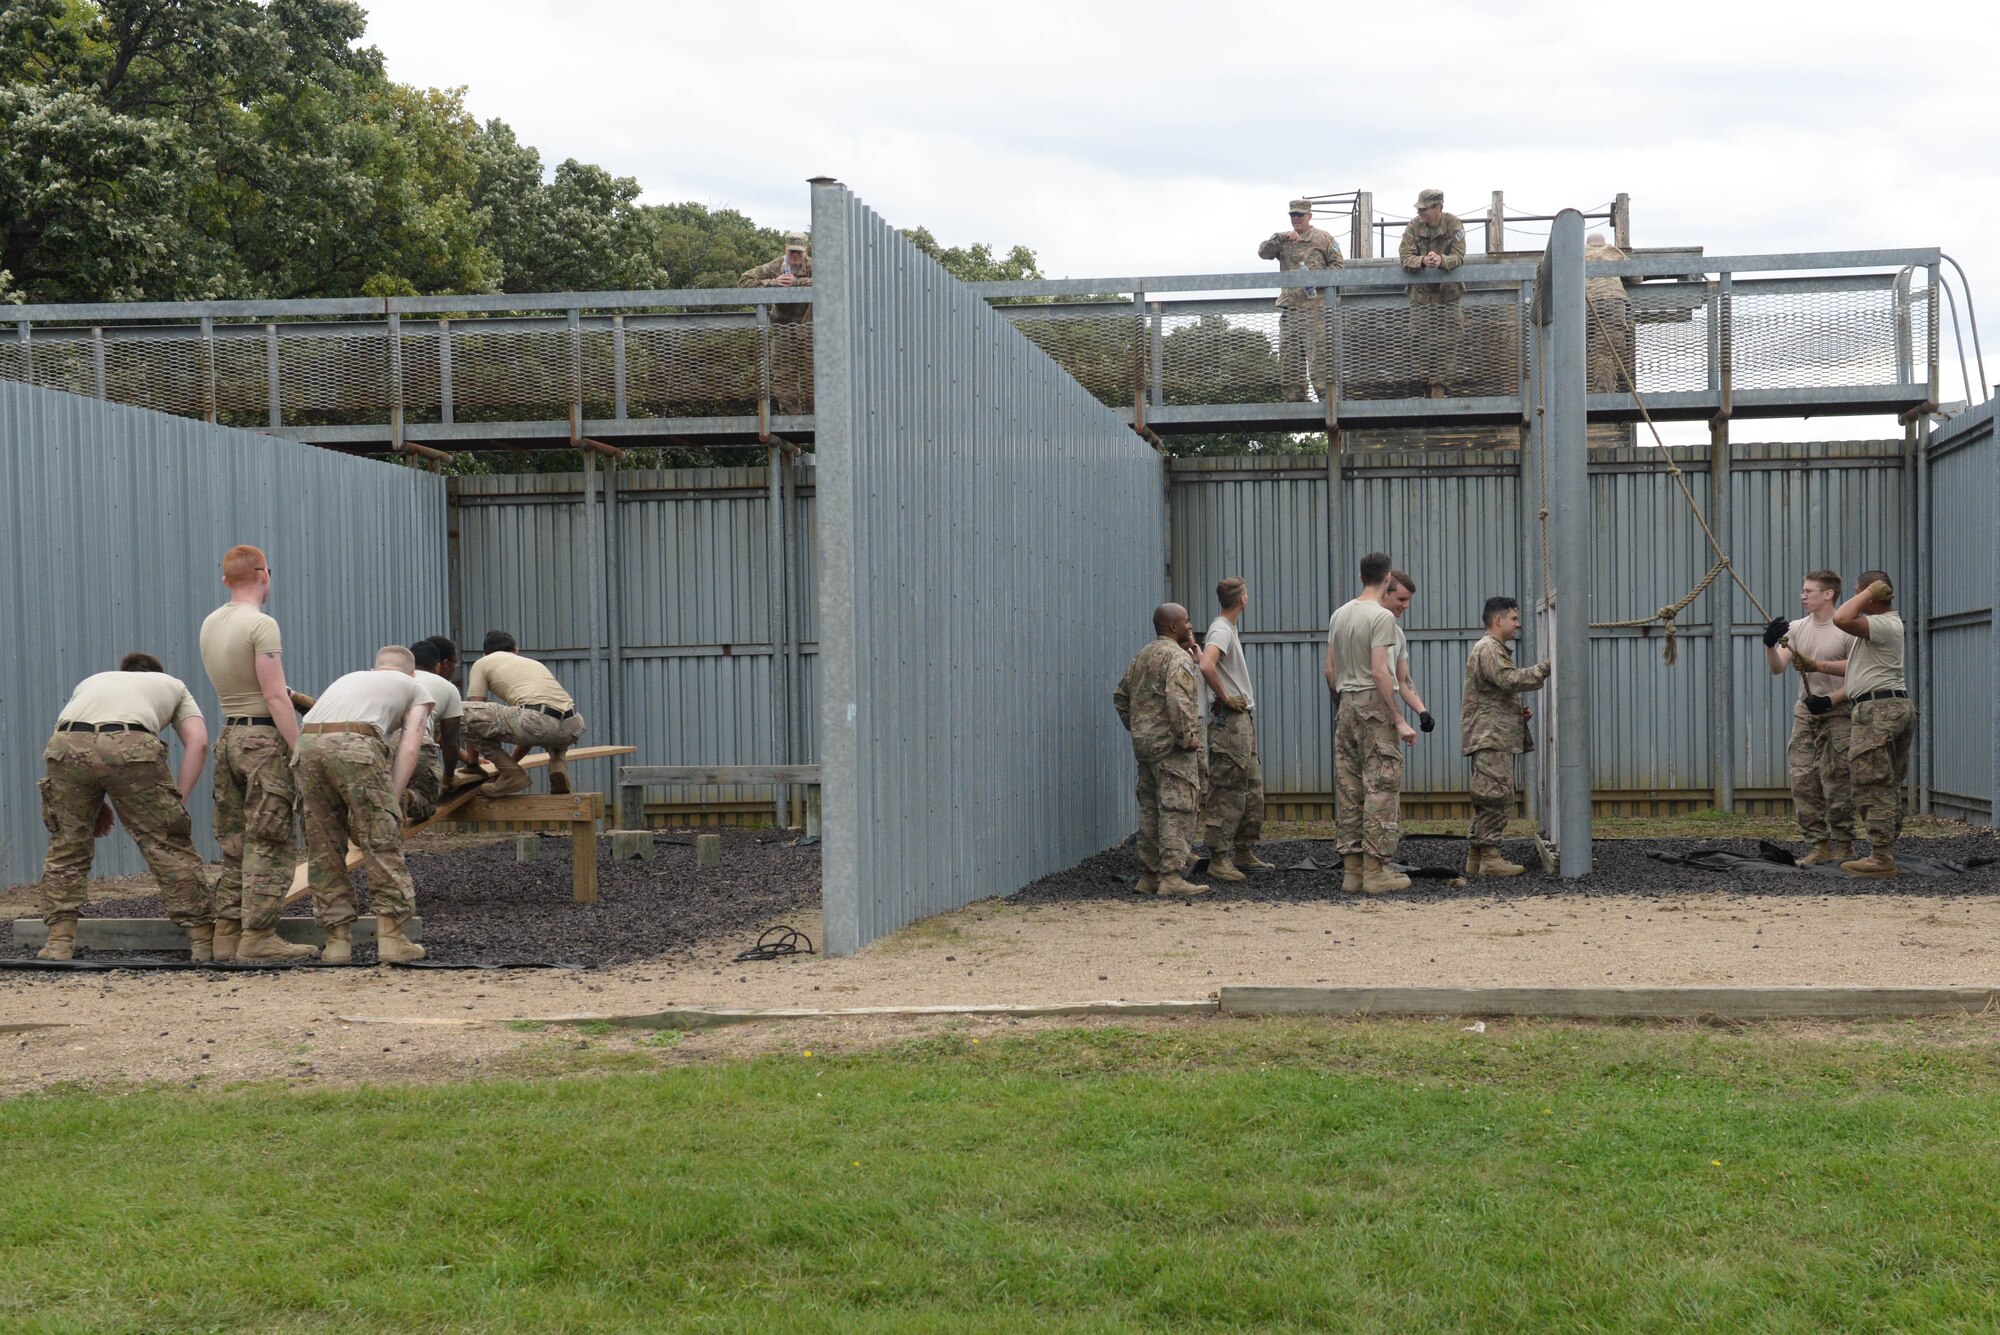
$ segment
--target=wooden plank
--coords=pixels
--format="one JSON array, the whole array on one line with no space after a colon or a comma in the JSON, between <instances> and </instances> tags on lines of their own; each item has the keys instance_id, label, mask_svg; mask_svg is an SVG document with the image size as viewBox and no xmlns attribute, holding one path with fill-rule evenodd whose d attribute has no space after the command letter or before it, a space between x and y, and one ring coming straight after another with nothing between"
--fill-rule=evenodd
<instances>
[{"instance_id":1,"label":"wooden plank","mask_svg":"<svg viewBox=\"0 0 2000 1335\"><path fill-rule=\"evenodd\" d=\"M598 899L598 851L595 819L573 822L570 826L573 893L573 902L595 904Z\"/></svg>"},{"instance_id":2,"label":"wooden plank","mask_svg":"<svg viewBox=\"0 0 2000 1335\"><path fill-rule=\"evenodd\" d=\"M111 919L83 918L78 920L77 945L80 949L166 951L184 951L189 946L185 930L166 919ZM326 932L313 919L280 918L276 930L282 940L323 946ZM40 948L47 940L47 927L41 918L20 918L13 921L13 938L16 948ZM372 944L375 939L376 920L373 916L358 917L351 928L354 945ZM418 916L406 920L405 933L413 941L421 941L422 917Z\"/></svg>"},{"instance_id":3,"label":"wooden plank","mask_svg":"<svg viewBox=\"0 0 2000 1335\"><path fill-rule=\"evenodd\" d=\"M595 792L578 792L569 794L519 794L498 798L487 798L472 794L455 811L453 819L464 822L493 822L502 821L566 823L601 819L604 807L602 794Z\"/></svg>"},{"instance_id":4,"label":"wooden plank","mask_svg":"<svg viewBox=\"0 0 2000 1335\"><path fill-rule=\"evenodd\" d=\"M620 787L670 785L803 784L815 785L820 782L820 766L816 765L626 766L619 768Z\"/></svg>"},{"instance_id":5,"label":"wooden plank","mask_svg":"<svg viewBox=\"0 0 2000 1335\"><path fill-rule=\"evenodd\" d=\"M833 1009L781 1009L759 1010L705 1007L686 1007L641 1014L623 1015L580 1013L525 1018L528 1023L606 1023L626 1027L657 1029L702 1029L768 1021L852 1017L983 1016L1017 1018L1106 1015L1117 1016L1173 1016L1217 1013L1218 1003L1212 1000L1145 1002L1098 1002L1031 1004L892 1006Z\"/></svg>"},{"instance_id":6,"label":"wooden plank","mask_svg":"<svg viewBox=\"0 0 2000 1335\"><path fill-rule=\"evenodd\" d=\"M1599 1019L1695 1019L1758 1020L1778 1018L1864 1019L1982 1012L2000 999L2000 989L1986 987L1894 988L1795 986L1733 987L1313 987L1226 986L1220 990L1220 1009L1227 1014L1268 1014L1509 1016Z\"/></svg>"}]
</instances>

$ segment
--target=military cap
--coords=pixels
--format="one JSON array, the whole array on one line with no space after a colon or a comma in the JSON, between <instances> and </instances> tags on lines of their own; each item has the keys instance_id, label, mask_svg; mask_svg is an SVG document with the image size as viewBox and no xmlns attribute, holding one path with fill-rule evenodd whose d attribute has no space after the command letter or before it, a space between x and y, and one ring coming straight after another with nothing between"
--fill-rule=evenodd
<instances>
[{"instance_id":1,"label":"military cap","mask_svg":"<svg viewBox=\"0 0 2000 1335\"><path fill-rule=\"evenodd\" d=\"M798 250L803 251L808 249L808 237L806 233L794 231L786 234L786 250Z\"/></svg>"},{"instance_id":2,"label":"military cap","mask_svg":"<svg viewBox=\"0 0 2000 1335\"><path fill-rule=\"evenodd\" d=\"M1420 209L1432 207L1441 207L1444 202L1444 196L1441 190L1433 188L1420 190L1417 200L1416 207Z\"/></svg>"},{"instance_id":3,"label":"military cap","mask_svg":"<svg viewBox=\"0 0 2000 1335\"><path fill-rule=\"evenodd\" d=\"M1295 198L1288 203L1288 213L1302 213L1310 215L1313 210L1312 202L1304 198Z\"/></svg>"}]
</instances>

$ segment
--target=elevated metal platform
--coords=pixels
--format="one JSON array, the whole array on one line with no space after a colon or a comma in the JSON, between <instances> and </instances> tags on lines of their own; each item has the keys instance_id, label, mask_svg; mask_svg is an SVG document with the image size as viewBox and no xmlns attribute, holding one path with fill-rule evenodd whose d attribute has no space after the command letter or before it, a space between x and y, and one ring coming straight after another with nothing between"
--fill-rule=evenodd
<instances>
[{"instance_id":1,"label":"elevated metal platform","mask_svg":"<svg viewBox=\"0 0 2000 1335\"><path fill-rule=\"evenodd\" d=\"M338 300L25 306L12 309L13 337L0 339L0 377L364 453L406 448L567 447L584 438L625 446L699 446L811 437L812 326L772 310L811 303L811 290L728 289ZM1157 433L1480 428L1522 423L1532 360L1533 261L1473 257L1448 278L1464 284L1463 331L1441 398L1429 397L1413 366L1411 287L1423 283L1388 260L1357 260L1341 271L1098 278L983 284L979 291L1092 392L1132 424ZM1663 420L1911 413L1935 399L1937 248L1716 257L1676 251L1586 266L1593 304L1588 409L1592 422L1636 421L1640 408L1614 366L1629 360L1651 416ZM1276 293L1301 286L1323 290L1325 371L1305 401L1287 401Z\"/></svg>"}]
</instances>

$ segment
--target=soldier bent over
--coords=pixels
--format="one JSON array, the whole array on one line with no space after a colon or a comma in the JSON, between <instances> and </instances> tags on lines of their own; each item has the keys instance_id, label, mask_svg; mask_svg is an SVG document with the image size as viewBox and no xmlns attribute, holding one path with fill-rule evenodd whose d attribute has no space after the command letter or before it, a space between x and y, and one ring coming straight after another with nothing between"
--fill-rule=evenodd
<instances>
[{"instance_id":1,"label":"soldier bent over","mask_svg":"<svg viewBox=\"0 0 2000 1335\"><path fill-rule=\"evenodd\" d=\"M1522 874L1525 868L1504 859L1499 846L1514 806L1514 758L1528 749L1527 712L1517 697L1522 693L1542 689L1551 671L1547 660L1526 668L1515 667L1508 646L1519 635L1520 607L1514 598L1498 596L1487 599L1482 612L1485 633L1469 654L1464 674L1461 722L1462 752L1470 761L1470 786L1473 808L1466 873L1468 878L1486 875L1509 877Z\"/></svg>"},{"instance_id":2,"label":"soldier bent over","mask_svg":"<svg viewBox=\"0 0 2000 1335\"><path fill-rule=\"evenodd\" d=\"M459 690L451 679L456 667L456 645L441 636L418 640L410 647L417 670L415 679L430 697L433 707L426 719L425 732L414 773L403 797L404 816L412 825L425 823L434 815L443 791L447 756L457 759L461 745L460 730L465 707ZM389 739L392 751L400 740L399 734Z\"/></svg>"},{"instance_id":3,"label":"soldier bent over","mask_svg":"<svg viewBox=\"0 0 2000 1335\"><path fill-rule=\"evenodd\" d=\"M1330 620L1323 676L1336 698L1335 763L1338 847L1343 859L1342 891L1378 894L1408 888L1409 878L1390 866L1400 843L1399 806L1403 766L1402 748L1414 744L1416 733L1398 709L1394 654L1398 642L1396 616L1382 603L1391 563L1385 553L1371 552L1361 562L1362 595L1338 608Z\"/></svg>"},{"instance_id":4,"label":"soldier bent over","mask_svg":"<svg viewBox=\"0 0 2000 1335\"><path fill-rule=\"evenodd\" d=\"M214 960L278 961L311 957L315 948L281 941L274 930L296 863L294 831L295 799L289 760L298 738L298 721L285 680L278 623L262 610L270 594L273 574L262 551L251 545L232 546L222 560L222 578L232 597L203 621L199 639L204 668L218 696L224 723L216 744L212 794L215 834L222 851L222 872L214 887Z\"/></svg>"},{"instance_id":5,"label":"soldier bent over","mask_svg":"<svg viewBox=\"0 0 2000 1335\"><path fill-rule=\"evenodd\" d=\"M323 961L343 965L351 960L351 926L356 916L354 892L344 857L350 841L362 851L370 898L376 913L378 955L385 963L421 960L426 952L403 934L403 923L415 913L415 896L401 847L401 798L414 772L432 703L430 694L415 680L415 656L401 645L379 649L373 670L348 673L328 687L304 719L296 763L307 850L308 880L318 920L327 932ZM392 757L386 738L399 730L402 738Z\"/></svg>"},{"instance_id":6,"label":"soldier bent over","mask_svg":"<svg viewBox=\"0 0 2000 1335\"><path fill-rule=\"evenodd\" d=\"M1199 666L1213 696L1208 730L1209 782L1205 807L1207 844L1211 854L1210 873L1216 881L1237 882L1247 879L1243 869L1260 870L1274 866L1255 855L1254 847L1261 836L1264 794L1254 713L1255 697L1239 629L1248 601L1246 581L1233 577L1218 583L1217 596L1221 611L1207 630Z\"/></svg>"},{"instance_id":7,"label":"soldier bent over","mask_svg":"<svg viewBox=\"0 0 2000 1335\"><path fill-rule=\"evenodd\" d=\"M1280 368L1285 400L1306 402L1308 381L1324 397L1328 383L1325 349L1326 302L1324 288L1285 288L1275 301L1280 313ZM1312 225L1312 201L1301 198L1289 202L1290 229L1277 232L1260 244L1258 255L1262 260L1278 259L1281 271L1341 269L1345 264L1338 244L1329 233Z\"/></svg>"},{"instance_id":8,"label":"soldier bent over","mask_svg":"<svg viewBox=\"0 0 2000 1335\"><path fill-rule=\"evenodd\" d=\"M467 702L462 728L470 750L493 761L500 773L480 788L482 796L499 797L526 791L531 781L518 762L532 746L543 746L550 756L549 783L551 793L565 794L571 791L565 757L586 726L573 701L545 665L517 653L513 636L498 630L486 634L482 657L473 665L465 697ZM515 745L511 757L505 744Z\"/></svg>"},{"instance_id":9,"label":"soldier bent over","mask_svg":"<svg viewBox=\"0 0 2000 1335\"><path fill-rule=\"evenodd\" d=\"M1813 847L1798 863L1803 866L1850 860L1854 833L1854 807L1849 768L1850 720L1845 674L1856 639L1833 623L1833 615L1842 591L1840 576L1830 569L1810 572L1802 582L1800 602L1807 615L1794 621L1775 617L1763 634L1767 667L1777 676L1796 663L1801 673L1801 693L1793 711L1793 725L1785 758L1800 835Z\"/></svg>"},{"instance_id":10,"label":"soldier bent over","mask_svg":"<svg viewBox=\"0 0 2000 1335\"><path fill-rule=\"evenodd\" d=\"M1184 645L1191 636L1188 614L1181 605L1170 603L1159 606L1152 616L1156 637L1137 654L1114 690L1114 705L1131 738L1137 768L1138 852L1143 871L1137 892L1189 895L1207 892L1208 886L1188 882L1182 874L1191 862L1200 787L1200 744L1197 668Z\"/></svg>"},{"instance_id":11,"label":"soldier bent over","mask_svg":"<svg viewBox=\"0 0 2000 1335\"><path fill-rule=\"evenodd\" d=\"M1414 374L1431 398L1442 398L1455 371L1464 329L1463 283L1431 281L1412 285L1408 290L1411 304L1409 331ZM1399 246L1399 260L1404 270L1429 276L1450 273L1462 265L1467 250L1462 220L1444 211L1442 191L1428 188L1419 193L1416 216L1407 224Z\"/></svg>"},{"instance_id":12,"label":"soldier bent over","mask_svg":"<svg viewBox=\"0 0 2000 1335\"><path fill-rule=\"evenodd\" d=\"M159 660L145 653L126 654L117 671L95 674L78 685L61 713L44 755L46 777L39 782L43 815L50 837L41 886L42 912L49 934L40 959L72 960L78 915L85 902L94 840L108 833L116 816L132 834L160 888L169 918L188 932L191 960L212 959L213 918L185 803L203 773L209 748L204 718L184 682L165 673ZM165 763L167 748L159 733L172 726L184 748L177 782Z\"/></svg>"},{"instance_id":13,"label":"soldier bent over","mask_svg":"<svg viewBox=\"0 0 2000 1335\"><path fill-rule=\"evenodd\" d=\"M1902 828L1909 759L1917 713L1908 693L1904 671L1904 625L1892 605L1893 591L1884 572L1872 569L1859 576L1860 591L1833 613L1834 625L1857 638L1844 672L1850 713L1849 764L1856 816L1871 845L1871 857L1842 862L1842 870L1858 877L1889 878L1899 874L1891 849Z\"/></svg>"}]
</instances>

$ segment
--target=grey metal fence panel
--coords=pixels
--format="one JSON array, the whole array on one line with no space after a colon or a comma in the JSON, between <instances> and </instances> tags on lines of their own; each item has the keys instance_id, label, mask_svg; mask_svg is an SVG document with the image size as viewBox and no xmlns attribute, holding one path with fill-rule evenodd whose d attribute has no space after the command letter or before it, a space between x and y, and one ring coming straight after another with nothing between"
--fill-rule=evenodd
<instances>
[{"instance_id":1,"label":"grey metal fence panel","mask_svg":"<svg viewBox=\"0 0 2000 1335\"><path fill-rule=\"evenodd\" d=\"M847 952L907 921L1016 888L1118 842L1132 829L1131 752L1108 699L1110 686L1149 634L1148 612L1161 593L1165 554L1163 464L1142 442L970 288L961 286L837 183L815 184L821 735L826 840L823 877L828 949Z\"/></svg>"},{"instance_id":2,"label":"grey metal fence panel","mask_svg":"<svg viewBox=\"0 0 2000 1335\"><path fill-rule=\"evenodd\" d=\"M2000 787L2000 652L2000 618L1995 612L2000 596L2000 453L1994 404L1989 403L1945 423L1928 441L1929 531L1924 549L1928 661L1925 673L1930 796L1936 812L1993 824Z\"/></svg>"},{"instance_id":3,"label":"grey metal fence panel","mask_svg":"<svg viewBox=\"0 0 2000 1335\"><path fill-rule=\"evenodd\" d=\"M9 883L37 878L46 841L34 794L43 742L75 683L138 648L154 653L190 686L215 733L220 713L198 658L200 620L226 598L218 573L223 550L240 541L264 547L274 571L271 611L282 623L288 680L313 693L344 672L367 666L383 643L405 643L446 624L445 486L430 474L185 419L10 383L0 383L0 554L6 630L0 644L0 867ZM121 875L143 868L132 842L121 833L99 844L96 872ZM191 804L199 849L214 856L206 784Z\"/></svg>"}]
</instances>

